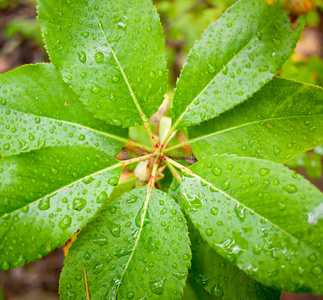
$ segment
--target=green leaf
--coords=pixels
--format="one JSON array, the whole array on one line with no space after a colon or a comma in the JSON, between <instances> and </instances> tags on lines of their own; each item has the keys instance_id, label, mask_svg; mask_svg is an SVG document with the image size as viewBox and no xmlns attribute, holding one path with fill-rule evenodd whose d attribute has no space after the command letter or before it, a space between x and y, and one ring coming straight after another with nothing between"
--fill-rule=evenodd
<instances>
[{"instance_id":1,"label":"green leaf","mask_svg":"<svg viewBox=\"0 0 323 300\"><path fill-rule=\"evenodd\" d=\"M185 219L175 202L166 194L153 188L149 199L146 186L132 191L124 195L106 207L82 230L73 244L65 261L60 281L60 294L62 299L86 299L83 268L87 275L90 299L181 299L182 292L184 287L191 257L188 234Z\"/></svg>"},{"instance_id":2,"label":"green leaf","mask_svg":"<svg viewBox=\"0 0 323 300\"><path fill-rule=\"evenodd\" d=\"M216 153L221 154L225 153L258 158L279 162L285 162L303 152L313 148L323 142L323 133L321 129L323 125L323 89L318 87L279 78L275 78L251 98L233 109L216 118L188 129L194 155L200 160Z\"/></svg>"},{"instance_id":3,"label":"green leaf","mask_svg":"<svg viewBox=\"0 0 323 300\"><path fill-rule=\"evenodd\" d=\"M188 221L188 226L190 235L192 254L192 265L191 272L198 283L206 290L216 298L227 299L247 299L252 297L252 299L275 300L279 299L281 292L264 286L247 275L232 263L224 258L215 251L206 243L190 221ZM179 204L181 202L181 193L180 195L181 183L174 178L168 193L173 196Z\"/></svg>"},{"instance_id":4,"label":"green leaf","mask_svg":"<svg viewBox=\"0 0 323 300\"><path fill-rule=\"evenodd\" d=\"M52 64L39 64L24 66L0 75L0 155L5 156L33 150L46 146L61 144L74 144L89 145L108 152L112 156L116 155L124 143L127 132L117 127L109 125L93 116L79 100L75 93L64 82Z\"/></svg>"},{"instance_id":5,"label":"green leaf","mask_svg":"<svg viewBox=\"0 0 323 300\"><path fill-rule=\"evenodd\" d=\"M138 178L134 177L126 180L116 186L110 196L109 199L110 202L118 198L123 194L130 191L134 186L136 183L137 179Z\"/></svg>"},{"instance_id":6,"label":"green leaf","mask_svg":"<svg viewBox=\"0 0 323 300\"><path fill-rule=\"evenodd\" d=\"M192 225L189 228L192 245L193 260L192 261L192 272L195 279L210 293L217 298L232 300L231 299L275 300L280 299L281 292L264 286L249 276L232 263L224 258L211 248L201 237L198 231Z\"/></svg>"},{"instance_id":7,"label":"green leaf","mask_svg":"<svg viewBox=\"0 0 323 300\"><path fill-rule=\"evenodd\" d=\"M290 54L299 38L303 27L303 20L299 19L298 29L292 30L287 16L282 13L275 5L269 6L263 1L240 0L223 14L217 21L212 23L192 49L178 81L174 97L172 119L176 128L187 127L215 117L247 99L273 77Z\"/></svg>"},{"instance_id":8,"label":"green leaf","mask_svg":"<svg viewBox=\"0 0 323 300\"><path fill-rule=\"evenodd\" d=\"M110 124L126 127L142 124L144 119L153 115L161 104L165 93L167 76L166 67L165 40L157 12L150 0L132 1L125 0L104 2L97 0L48 1L38 0L38 16L47 50L52 62L60 71L64 79L80 96L82 101L94 115Z\"/></svg>"},{"instance_id":9,"label":"green leaf","mask_svg":"<svg viewBox=\"0 0 323 300\"><path fill-rule=\"evenodd\" d=\"M187 280L183 295L182 300L199 300L204 299L202 300L207 300L216 299L207 292L191 277L190 276Z\"/></svg>"},{"instance_id":10,"label":"green leaf","mask_svg":"<svg viewBox=\"0 0 323 300\"><path fill-rule=\"evenodd\" d=\"M118 180L122 169L116 160L103 152L92 148L76 146L55 146L8 157L0 160L1 185L0 196L0 269L7 269L21 266L26 263L40 258L63 244L70 236L84 225L96 212L112 191Z\"/></svg>"},{"instance_id":11,"label":"green leaf","mask_svg":"<svg viewBox=\"0 0 323 300\"><path fill-rule=\"evenodd\" d=\"M323 213L323 197L322 193L299 175L283 166L269 161L226 155L218 155L193 165L190 169L198 175L183 178L181 192L183 196L182 202L193 223L199 230L202 236L214 250L265 285L278 289L294 292L301 292L312 291L316 294L323 293L322 279L323 275L322 247Z\"/></svg>"}]
</instances>

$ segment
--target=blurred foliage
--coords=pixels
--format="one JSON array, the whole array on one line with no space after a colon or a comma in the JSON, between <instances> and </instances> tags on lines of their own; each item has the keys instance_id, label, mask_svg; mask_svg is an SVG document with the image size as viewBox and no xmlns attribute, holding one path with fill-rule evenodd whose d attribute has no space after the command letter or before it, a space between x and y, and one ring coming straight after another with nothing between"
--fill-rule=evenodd
<instances>
[{"instance_id":1,"label":"blurred foliage","mask_svg":"<svg viewBox=\"0 0 323 300\"><path fill-rule=\"evenodd\" d=\"M4 38L8 40L15 37L15 36L19 35L24 39L33 39L39 45L43 45L43 43L40 30L38 23L36 19L14 18L6 25L4 32Z\"/></svg>"},{"instance_id":2,"label":"blurred foliage","mask_svg":"<svg viewBox=\"0 0 323 300\"><path fill-rule=\"evenodd\" d=\"M0 9L2 10L6 9L11 5L15 5L15 6L20 4L21 0L0 0Z\"/></svg>"},{"instance_id":3,"label":"blurred foliage","mask_svg":"<svg viewBox=\"0 0 323 300\"><path fill-rule=\"evenodd\" d=\"M323 149L322 145L307 153L304 153L298 156L286 164L288 166L295 169L300 169L304 168L306 171L307 175L313 179L314 179L318 180L322 178L322 165Z\"/></svg>"},{"instance_id":4,"label":"blurred foliage","mask_svg":"<svg viewBox=\"0 0 323 300\"><path fill-rule=\"evenodd\" d=\"M317 85L323 86L323 60L318 57L311 57L304 61L296 61L291 57L283 66L280 73L280 76L286 78Z\"/></svg>"},{"instance_id":5,"label":"blurred foliage","mask_svg":"<svg viewBox=\"0 0 323 300\"><path fill-rule=\"evenodd\" d=\"M164 27L164 32L166 36L166 42L168 53L168 65L170 72L169 81L170 90L174 87L176 79L178 76L183 63L190 49L203 32L213 20L215 20L224 12L226 8L233 4L237 0L155 0L154 3L157 7Z\"/></svg>"}]
</instances>

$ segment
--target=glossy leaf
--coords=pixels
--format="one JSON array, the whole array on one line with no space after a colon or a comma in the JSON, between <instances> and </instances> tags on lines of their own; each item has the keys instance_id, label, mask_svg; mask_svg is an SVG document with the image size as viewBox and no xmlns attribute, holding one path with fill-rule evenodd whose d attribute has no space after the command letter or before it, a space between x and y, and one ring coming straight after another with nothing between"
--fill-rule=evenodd
<instances>
[{"instance_id":1,"label":"glossy leaf","mask_svg":"<svg viewBox=\"0 0 323 300\"><path fill-rule=\"evenodd\" d=\"M142 114L150 117L155 113L162 102L166 89L166 77L165 41L157 13L150 0L132 1L125 0L104 2L97 0L86 0L58 1L38 0L38 16L47 50L52 62L60 71L64 79L77 93L82 101L93 114L111 124L126 127L142 124Z\"/></svg>"},{"instance_id":2,"label":"glossy leaf","mask_svg":"<svg viewBox=\"0 0 323 300\"><path fill-rule=\"evenodd\" d=\"M190 226L190 237L192 244L192 252L193 256L192 263L192 272L195 279L211 294L216 298L227 299L229 300L234 299L275 300L280 299L281 292L264 286L249 276L232 263L221 256L204 241L198 231L192 226Z\"/></svg>"},{"instance_id":3,"label":"glossy leaf","mask_svg":"<svg viewBox=\"0 0 323 300\"><path fill-rule=\"evenodd\" d=\"M63 244L70 236L84 225L96 212L112 191L118 181L122 168L117 165L118 161L101 151L92 148L76 146L72 147L66 146L55 146L46 148L4 158L0 162L0 187L0 269L7 269L21 266L26 263L40 258Z\"/></svg>"},{"instance_id":4,"label":"glossy leaf","mask_svg":"<svg viewBox=\"0 0 323 300\"><path fill-rule=\"evenodd\" d=\"M131 191L134 186L135 186L137 179L136 177L132 177L134 178L130 178L117 185L114 189L109 198L109 201L112 201L120 197L125 193Z\"/></svg>"},{"instance_id":5,"label":"glossy leaf","mask_svg":"<svg viewBox=\"0 0 323 300\"><path fill-rule=\"evenodd\" d=\"M191 272L198 283L214 297L224 299L244 299L253 298L251 299L275 300L279 299L281 292L264 286L249 276L232 263L220 255L205 242L198 231L189 220L188 225L190 235L192 254L192 265ZM180 190L181 192L181 186L179 181L174 179L170 187L169 192L180 205L182 205Z\"/></svg>"},{"instance_id":6,"label":"glossy leaf","mask_svg":"<svg viewBox=\"0 0 323 300\"><path fill-rule=\"evenodd\" d=\"M323 142L323 133L321 129L323 125L323 89L318 87L279 78L275 78L251 98L233 109L216 118L189 129L189 135L194 154L199 160L215 154L233 154L270 160L277 162L285 162L303 152L313 148Z\"/></svg>"},{"instance_id":7,"label":"glossy leaf","mask_svg":"<svg viewBox=\"0 0 323 300\"><path fill-rule=\"evenodd\" d=\"M240 0L230 8L215 22L211 24L191 51L178 81L173 104L172 119L177 128L187 127L215 117L247 99L273 77L288 57L295 46L303 27L303 20L298 20L299 23L297 29L293 30L287 16L282 13L275 5L268 6L265 1Z\"/></svg>"},{"instance_id":8,"label":"glossy leaf","mask_svg":"<svg viewBox=\"0 0 323 300\"><path fill-rule=\"evenodd\" d=\"M89 145L105 151L114 157L125 143L119 138L126 136L127 132L117 127L109 125L93 116L80 101L74 92L64 82L52 64L39 64L24 66L0 75L0 155L5 156L30 151L38 148L60 144L72 144Z\"/></svg>"},{"instance_id":9,"label":"glossy leaf","mask_svg":"<svg viewBox=\"0 0 323 300\"><path fill-rule=\"evenodd\" d=\"M73 244L65 261L60 282L60 294L62 299L74 298L79 299L86 299L86 293L84 281L84 269L87 275L88 286L91 299L180 299L190 264L190 255L189 241L185 219L175 202L166 194L153 188L150 197L146 196L148 187L142 187L124 195L103 209L99 213L81 232Z\"/></svg>"},{"instance_id":10,"label":"glossy leaf","mask_svg":"<svg viewBox=\"0 0 323 300\"><path fill-rule=\"evenodd\" d=\"M207 300L214 300L215 298L203 289L192 277L188 277L185 288L183 293L182 300L202 300L200 299Z\"/></svg>"},{"instance_id":11,"label":"glossy leaf","mask_svg":"<svg viewBox=\"0 0 323 300\"><path fill-rule=\"evenodd\" d=\"M272 162L250 158L237 157L232 155L220 155L207 159L192 166L191 170L198 175L183 178L181 191L183 204L193 223L198 229L204 239L221 255L264 284L279 289L294 292L300 292L313 291L316 295L323 292L322 278L323 274L322 249L323 209L323 197L322 193L299 175L283 166Z\"/></svg>"}]
</instances>

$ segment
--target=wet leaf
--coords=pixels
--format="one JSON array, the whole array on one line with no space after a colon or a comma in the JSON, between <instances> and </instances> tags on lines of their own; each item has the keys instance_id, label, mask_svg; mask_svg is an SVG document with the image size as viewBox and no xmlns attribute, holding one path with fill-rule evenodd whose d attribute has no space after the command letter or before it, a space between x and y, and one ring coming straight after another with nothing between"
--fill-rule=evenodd
<instances>
[{"instance_id":1,"label":"wet leaf","mask_svg":"<svg viewBox=\"0 0 323 300\"><path fill-rule=\"evenodd\" d=\"M37 64L24 66L0 75L1 86L0 91L0 155L6 156L54 145L65 144L89 145L105 151L114 157L125 143L119 139L126 136L127 132L117 127L109 125L93 116L80 101L74 92L64 82L52 64Z\"/></svg>"},{"instance_id":2,"label":"wet leaf","mask_svg":"<svg viewBox=\"0 0 323 300\"><path fill-rule=\"evenodd\" d=\"M239 156L255 157L283 163L302 153L319 145L323 142L323 133L321 129L323 125L323 88L284 79L275 78L251 98L229 111L216 118L193 127L189 128L190 143L192 144L193 152L198 159L207 158L215 152L219 154L235 154Z\"/></svg>"},{"instance_id":3,"label":"wet leaf","mask_svg":"<svg viewBox=\"0 0 323 300\"><path fill-rule=\"evenodd\" d=\"M323 290L322 282L323 270L322 254L323 200L322 193L299 175L276 163L252 158L237 157L232 155L219 155L210 158L196 164L190 168L197 175L184 178L181 185L182 203L190 218L202 236L214 250L248 274L264 284L282 290L294 292L306 292L311 290L316 294L322 294Z\"/></svg>"},{"instance_id":4,"label":"wet leaf","mask_svg":"<svg viewBox=\"0 0 323 300\"><path fill-rule=\"evenodd\" d=\"M111 183L111 178L119 178L122 168L115 165L119 162L102 151L92 148L77 146L55 146L8 157L0 160L1 183L0 198L0 262L0 269L5 270L14 267L20 267L26 263L40 258L60 246L87 222L95 214L98 209L108 198L114 187Z\"/></svg>"},{"instance_id":5,"label":"wet leaf","mask_svg":"<svg viewBox=\"0 0 323 300\"><path fill-rule=\"evenodd\" d=\"M82 230L73 244L65 261L60 282L60 294L62 299L67 299L72 295L77 298L86 298L83 268L87 275L89 291L91 299L135 299L139 298L161 299L180 299L184 288L191 257L188 234L185 219L175 202L163 192L153 189L151 195L147 197L147 187L142 187L124 195L102 209L92 221Z\"/></svg>"},{"instance_id":6,"label":"wet leaf","mask_svg":"<svg viewBox=\"0 0 323 300\"><path fill-rule=\"evenodd\" d=\"M274 76L294 48L302 30L303 21L299 20L298 28L293 31L287 17L275 5L269 6L263 1L240 0L226 11L219 19L211 24L191 51L178 81L174 97L174 102L172 114L173 123L179 128L190 126L215 117L249 98Z\"/></svg>"},{"instance_id":7,"label":"wet leaf","mask_svg":"<svg viewBox=\"0 0 323 300\"><path fill-rule=\"evenodd\" d=\"M109 2L104 2L96 0L50 1L38 0L38 6L39 20L47 50L52 62L59 70L63 78L76 92L82 101L94 115L110 124L126 127L142 124L142 113L148 117L152 116L161 104L166 90L166 80L167 76L165 52L165 40L156 10L150 0L132 1L125 0Z\"/></svg>"}]
</instances>

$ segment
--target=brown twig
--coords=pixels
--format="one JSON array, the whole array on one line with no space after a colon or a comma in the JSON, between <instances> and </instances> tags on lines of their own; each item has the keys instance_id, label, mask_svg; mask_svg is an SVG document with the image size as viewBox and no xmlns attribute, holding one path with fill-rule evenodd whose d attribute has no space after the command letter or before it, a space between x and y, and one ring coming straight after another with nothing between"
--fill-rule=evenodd
<instances>
[{"instance_id":1,"label":"brown twig","mask_svg":"<svg viewBox=\"0 0 323 300\"><path fill-rule=\"evenodd\" d=\"M85 284L87 299L88 300L90 300L89 291L87 277L85 269L83 269Z\"/></svg>"}]
</instances>

